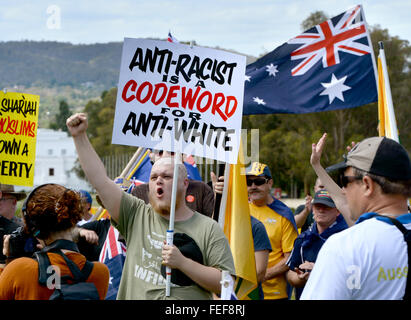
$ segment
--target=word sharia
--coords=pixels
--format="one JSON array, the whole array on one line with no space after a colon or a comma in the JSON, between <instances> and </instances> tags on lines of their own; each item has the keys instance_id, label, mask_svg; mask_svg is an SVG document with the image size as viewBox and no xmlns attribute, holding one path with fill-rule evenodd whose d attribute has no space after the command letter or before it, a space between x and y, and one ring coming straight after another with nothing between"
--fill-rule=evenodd
<instances>
[{"instance_id":1,"label":"word sharia","mask_svg":"<svg viewBox=\"0 0 411 320\"><path fill-rule=\"evenodd\" d=\"M24 94L21 99L10 99L4 98L1 102L0 115L2 115L2 112L9 112L21 114L25 117L28 115L36 115L37 107L37 101L35 101L25 100Z\"/></svg>"}]
</instances>

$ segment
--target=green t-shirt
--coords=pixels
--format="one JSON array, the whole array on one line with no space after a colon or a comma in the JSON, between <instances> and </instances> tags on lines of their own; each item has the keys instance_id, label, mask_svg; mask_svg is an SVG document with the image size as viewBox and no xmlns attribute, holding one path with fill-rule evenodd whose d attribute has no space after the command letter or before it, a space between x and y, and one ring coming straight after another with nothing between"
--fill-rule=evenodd
<instances>
[{"instance_id":1,"label":"green t-shirt","mask_svg":"<svg viewBox=\"0 0 411 320\"><path fill-rule=\"evenodd\" d=\"M188 286L178 286L171 283L171 297L165 297L166 282L161 273L161 255L163 243L166 238L166 232L169 226L169 221L154 211L151 205L147 205L141 200L125 192L122 197L120 208L120 214L118 223L112 219L112 223L125 238L127 245L127 254L119 289L117 299L139 300L148 299L187 299L191 300L204 299L212 299L212 293L195 284ZM174 233L185 233L195 241L202 252L204 265L214 267L220 270L226 270L235 275L234 263L228 241L220 227L214 220L195 211L192 217L184 221L174 221Z\"/></svg>"}]
</instances>

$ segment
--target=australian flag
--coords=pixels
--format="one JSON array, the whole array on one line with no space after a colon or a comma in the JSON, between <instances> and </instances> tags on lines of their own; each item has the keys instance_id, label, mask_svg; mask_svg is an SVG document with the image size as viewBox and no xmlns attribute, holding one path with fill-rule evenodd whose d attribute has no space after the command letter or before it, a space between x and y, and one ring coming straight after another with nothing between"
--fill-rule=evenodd
<instances>
[{"instance_id":1,"label":"australian flag","mask_svg":"<svg viewBox=\"0 0 411 320\"><path fill-rule=\"evenodd\" d=\"M339 15L319 24L290 40L255 62L247 66L246 70L244 108L243 115L256 114L287 113L308 113L356 107L377 101L378 97L376 82L376 69L372 46L361 4Z\"/></svg>"},{"instance_id":2,"label":"australian flag","mask_svg":"<svg viewBox=\"0 0 411 320\"><path fill-rule=\"evenodd\" d=\"M116 300L117 294L119 287L123 268L126 256L126 246L122 242L118 240L119 235L119 231L112 226L110 226L107 237L100 255L99 261L103 263L108 267L110 274L109 285L107 294L105 300Z\"/></svg>"}]
</instances>

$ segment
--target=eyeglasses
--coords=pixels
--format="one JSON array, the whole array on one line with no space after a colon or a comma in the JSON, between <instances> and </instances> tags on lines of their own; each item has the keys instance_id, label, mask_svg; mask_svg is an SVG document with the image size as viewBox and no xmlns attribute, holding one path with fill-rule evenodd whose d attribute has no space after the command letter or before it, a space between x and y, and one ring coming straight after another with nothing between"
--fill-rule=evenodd
<instances>
[{"instance_id":1,"label":"eyeglasses","mask_svg":"<svg viewBox=\"0 0 411 320\"><path fill-rule=\"evenodd\" d=\"M1 202L2 201L13 200L16 198L1 198L0 201Z\"/></svg>"},{"instance_id":2,"label":"eyeglasses","mask_svg":"<svg viewBox=\"0 0 411 320\"><path fill-rule=\"evenodd\" d=\"M246 179L247 185L248 186L252 186L253 182L256 186L260 186L266 183L267 183L268 179L264 177L258 177L254 179L250 179L248 178Z\"/></svg>"},{"instance_id":3,"label":"eyeglasses","mask_svg":"<svg viewBox=\"0 0 411 320\"><path fill-rule=\"evenodd\" d=\"M349 176L341 175L340 178L341 187L346 188L348 184L356 180L360 180L364 177L360 176Z\"/></svg>"}]
</instances>

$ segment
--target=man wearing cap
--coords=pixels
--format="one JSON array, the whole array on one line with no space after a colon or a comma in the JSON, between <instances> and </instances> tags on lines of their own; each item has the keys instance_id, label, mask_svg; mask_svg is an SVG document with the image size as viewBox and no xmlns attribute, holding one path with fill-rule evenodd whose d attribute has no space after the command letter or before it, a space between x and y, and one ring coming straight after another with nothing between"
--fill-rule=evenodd
<instances>
[{"instance_id":1,"label":"man wearing cap","mask_svg":"<svg viewBox=\"0 0 411 320\"><path fill-rule=\"evenodd\" d=\"M294 243L294 247L290 257L287 263L290 269L287 273L287 279L292 286L296 287L296 298L298 301L312 269L317 258L318 253L325 242L330 236L347 228L348 227L344 219L336 207L334 202L327 190L321 190L316 192L312 204L312 208L315 221L311 228L299 235Z\"/></svg>"},{"instance_id":2,"label":"man wearing cap","mask_svg":"<svg viewBox=\"0 0 411 320\"><path fill-rule=\"evenodd\" d=\"M27 195L23 192L16 192L13 185L0 184L0 244L0 273L4 267L6 262L6 257L2 254L3 235L10 234L17 229L20 225L18 220L15 216L16 209L18 201L24 199Z\"/></svg>"},{"instance_id":3,"label":"man wearing cap","mask_svg":"<svg viewBox=\"0 0 411 320\"><path fill-rule=\"evenodd\" d=\"M13 185L0 184L0 216L1 216L15 223L20 224L20 222L15 215L18 201L23 200L26 196L25 192L16 192Z\"/></svg>"},{"instance_id":4,"label":"man wearing cap","mask_svg":"<svg viewBox=\"0 0 411 320\"><path fill-rule=\"evenodd\" d=\"M273 184L272 175L267 165L258 162L254 162L246 168L247 184L249 199L250 214L264 224L271 243L272 250L270 253L266 272L263 284L264 299L288 299L287 286L285 275L288 270L286 263L289 256L298 233L294 218L291 210L283 203L279 200L274 198L270 192Z\"/></svg>"},{"instance_id":5,"label":"man wearing cap","mask_svg":"<svg viewBox=\"0 0 411 320\"><path fill-rule=\"evenodd\" d=\"M411 215L408 211L407 201L411 194L411 164L407 152L400 144L393 140L385 137L373 137L365 139L353 147L346 157L345 161L332 167L340 170L342 189L347 201L352 219L357 220L355 225L330 237L320 250L316 263L301 296L301 300L314 299L343 299L370 300L403 299L407 282L408 264L407 244L401 231L391 222L392 218L404 225L406 229L411 229Z\"/></svg>"},{"instance_id":6,"label":"man wearing cap","mask_svg":"<svg viewBox=\"0 0 411 320\"><path fill-rule=\"evenodd\" d=\"M92 198L90 194L90 193L85 190L80 190L81 197L83 205L83 216L82 220L78 222L79 227L80 226L88 222L92 216L92 213L90 212L92 204Z\"/></svg>"}]
</instances>

